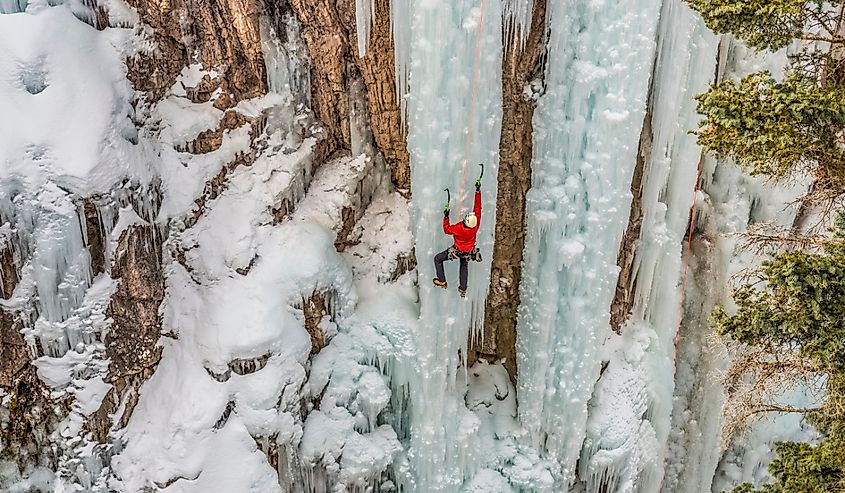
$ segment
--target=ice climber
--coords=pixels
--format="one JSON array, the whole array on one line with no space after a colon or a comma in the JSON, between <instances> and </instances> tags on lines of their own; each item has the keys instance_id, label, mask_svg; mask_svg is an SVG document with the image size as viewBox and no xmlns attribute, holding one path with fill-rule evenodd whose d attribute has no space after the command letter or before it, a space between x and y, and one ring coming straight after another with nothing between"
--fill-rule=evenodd
<instances>
[{"instance_id":1,"label":"ice climber","mask_svg":"<svg viewBox=\"0 0 845 493\"><path fill-rule=\"evenodd\" d=\"M447 260L460 260L458 293L462 298L466 296L468 273L468 264L469 260L481 261L481 255L475 247L477 233L481 218L481 178L479 177L475 183L476 192L475 193L473 210L468 212L460 222L450 225L450 208L448 202L444 210L443 229L445 234L454 236L454 245L433 257L437 277L432 281L435 285L446 289L448 285L446 281L443 264Z\"/></svg>"}]
</instances>

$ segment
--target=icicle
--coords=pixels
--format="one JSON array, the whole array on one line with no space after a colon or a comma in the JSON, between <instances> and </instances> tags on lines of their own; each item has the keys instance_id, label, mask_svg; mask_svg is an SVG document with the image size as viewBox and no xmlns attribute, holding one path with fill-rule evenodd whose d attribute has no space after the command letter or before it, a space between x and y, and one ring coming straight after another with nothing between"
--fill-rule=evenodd
<instances>
[{"instance_id":1,"label":"icicle","mask_svg":"<svg viewBox=\"0 0 845 493\"><path fill-rule=\"evenodd\" d=\"M26 10L28 4L28 0L0 0L0 14L11 14L23 12Z\"/></svg>"},{"instance_id":2,"label":"icicle","mask_svg":"<svg viewBox=\"0 0 845 493\"><path fill-rule=\"evenodd\" d=\"M534 116L535 143L532 167L532 185L526 211L527 231L517 340L521 421L532 435L532 443L543 451L543 456L560 464L563 470L555 489L566 490L575 478L574 469L584 440L588 401L601 363L599 348L609 332L609 310L618 271L616 264L619 243L627 223L630 200L630 185L650 74L641 68L651 66L659 4L643 0L630 4L609 6L586 2L576 8L551 1L547 16L555 26L550 32L548 57L556 62L548 65L545 94L540 98ZM510 6L518 19L528 19L527 1Z\"/></svg>"},{"instance_id":3,"label":"icicle","mask_svg":"<svg viewBox=\"0 0 845 493\"><path fill-rule=\"evenodd\" d=\"M412 4L413 0L394 0L390 1L391 9L390 19L395 51L395 75L396 93L400 108L400 117L401 121L400 130L404 135L408 127L407 116L407 110L409 91L409 77L411 57L411 40L412 32L411 28Z\"/></svg>"},{"instance_id":4,"label":"icicle","mask_svg":"<svg viewBox=\"0 0 845 493\"><path fill-rule=\"evenodd\" d=\"M503 0L504 24L504 31L506 35L506 40L507 46L515 42L524 43L530 31L534 4L534 0Z\"/></svg>"},{"instance_id":5,"label":"icicle","mask_svg":"<svg viewBox=\"0 0 845 493\"><path fill-rule=\"evenodd\" d=\"M375 0L356 0L356 21L358 48L358 53L360 57L364 57L370 38L370 32L374 22L375 6Z\"/></svg>"}]
</instances>

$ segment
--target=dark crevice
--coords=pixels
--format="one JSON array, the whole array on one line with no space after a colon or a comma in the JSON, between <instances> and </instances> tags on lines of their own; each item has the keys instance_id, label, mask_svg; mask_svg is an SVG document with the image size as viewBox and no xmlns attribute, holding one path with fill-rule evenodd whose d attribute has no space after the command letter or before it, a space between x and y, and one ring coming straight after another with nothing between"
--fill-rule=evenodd
<instances>
[{"instance_id":1,"label":"dark crevice","mask_svg":"<svg viewBox=\"0 0 845 493\"><path fill-rule=\"evenodd\" d=\"M525 231L526 196L531 183L531 163L533 155L533 115L537 98L526 96L527 87L542 91L547 34L545 21L547 0L536 0L534 6L530 31L523 44L515 40L506 49L503 62L503 110L501 135L499 149L498 195L496 205L495 241L492 256L491 278L485 311L483 339L469 341L468 364L473 365L479 355L493 356L493 360L504 359L504 364L512 381L516 382L516 326L517 310L520 304L519 287L521 281Z\"/></svg>"}]
</instances>

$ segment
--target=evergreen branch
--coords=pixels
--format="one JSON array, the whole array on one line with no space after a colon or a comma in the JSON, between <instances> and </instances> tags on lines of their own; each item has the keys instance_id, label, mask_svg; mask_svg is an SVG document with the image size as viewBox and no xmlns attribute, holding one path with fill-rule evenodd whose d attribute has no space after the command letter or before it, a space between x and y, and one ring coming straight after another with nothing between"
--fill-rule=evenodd
<instances>
[{"instance_id":1,"label":"evergreen branch","mask_svg":"<svg viewBox=\"0 0 845 493\"><path fill-rule=\"evenodd\" d=\"M804 41L823 42L828 43L832 45L838 45L845 44L845 39L839 38L840 37L831 38L820 36L806 35L802 35L799 39Z\"/></svg>"},{"instance_id":2,"label":"evergreen branch","mask_svg":"<svg viewBox=\"0 0 845 493\"><path fill-rule=\"evenodd\" d=\"M839 38L835 32L831 29L818 13L813 10L809 10L810 15L814 17L818 22L821 27L833 38Z\"/></svg>"},{"instance_id":3,"label":"evergreen branch","mask_svg":"<svg viewBox=\"0 0 845 493\"><path fill-rule=\"evenodd\" d=\"M802 407L784 406L773 404L769 404L761 406L757 409L753 410L752 414L757 414L773 412L786 413L795 413L806 414L823 411L827 409L827 405L816 407Z\"/></svg>"}]
</instances>

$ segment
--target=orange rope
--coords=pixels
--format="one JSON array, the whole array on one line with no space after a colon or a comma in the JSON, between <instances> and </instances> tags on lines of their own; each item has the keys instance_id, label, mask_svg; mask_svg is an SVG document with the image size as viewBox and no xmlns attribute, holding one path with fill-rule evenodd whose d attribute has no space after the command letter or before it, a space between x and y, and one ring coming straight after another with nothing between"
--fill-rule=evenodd
<instances>
[{"instance_id":1,"label":"orange rope","mask_svg":"<svg viewBox=\"0 0 845 493\"><path fill-rule=\"evenodd\" d=\"M695 218L696 208L696 203L698 188L698 183L701 171L701 157L698 163L696 175L696 180L690 215L689 230L686 249L684 257L684 265L682 277L681 292L681 300L679 310L679 317L674 344L674 350L673 365L677 370L677 358L680 333L683 317L683 306L685 295L685 291L689 261L691 254L691 244Z\"/></svg>"},{"instance_id":2,"label":"orange rope","mask_svg":"<svg viewBox=\"0 0 845 493\"><path fill-rule=\"evenodd\" d=\"M484 13L484 0L480 0L480 11L479 24L477 36L471 90L471 103L469 113L469 119L467 135L465 158L463 166L463 177L460 189L458 205L459 219L463 214L463 203L467 179L472 127L477 80L481 38L482 34Z\"/></svg>"},{"instance_id":3,"label":"orange rope","mask_svg":"<svg viewBox=\"0 0 845 493\"><path fill-rule=\"evenodd\" d=\"M693 194L690 216L688 237L684 256L681 289L681 298L679 308L679 317L674 342L673 366L674 370L673 374L677 373L678 348L680 339L680 332L683 319L685 292L689 262L691 255L691 244L695 219L697 195L699 190L698 184L700 178L702 157L700 158L697 167L695 186ZM666 464L666 456L669 436L663 448L663 466L664 472L659 491L662 491L664 481L666 472L665 468Z\"/></svg>"}]
</instances>

